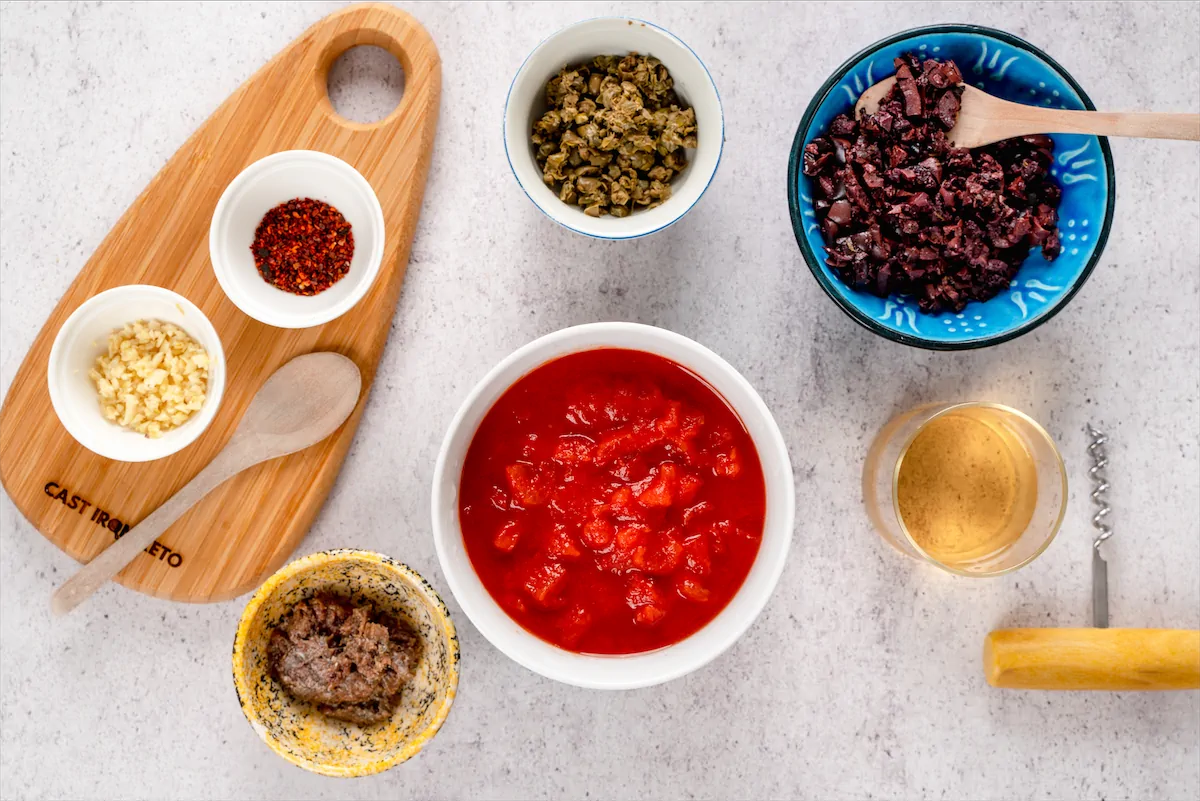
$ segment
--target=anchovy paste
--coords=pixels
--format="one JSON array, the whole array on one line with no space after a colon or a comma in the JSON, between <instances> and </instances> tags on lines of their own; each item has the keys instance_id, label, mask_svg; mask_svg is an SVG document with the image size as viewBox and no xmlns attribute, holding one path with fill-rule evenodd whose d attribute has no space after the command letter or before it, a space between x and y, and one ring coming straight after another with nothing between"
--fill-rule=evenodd
<instances>
[{"instance_id":1,"label":"anchovy paste","mask_svg":"<svg viewBox=\"0 0 1200 801\"><path fill-rule=\"evenodd\" d=\"M382 613L369 603L359 604L328 594L320 594L297 604L271 633L268 645L268 657L272 675L295 698L312 703L324 715L362 725L386 721L400 702L402 688L413 677L421 657L422 643L416 632L408 625Z\"/></svg>"}]
</instances>

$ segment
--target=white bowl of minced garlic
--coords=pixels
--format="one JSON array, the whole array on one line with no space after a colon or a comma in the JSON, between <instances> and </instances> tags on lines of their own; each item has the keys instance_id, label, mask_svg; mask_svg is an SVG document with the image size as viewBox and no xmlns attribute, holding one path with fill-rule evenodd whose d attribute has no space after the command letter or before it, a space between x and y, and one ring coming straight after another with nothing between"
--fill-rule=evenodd
<instances>
[{"instance_id":1,"label":"white bowl of minced garlic","mask_svg":"<svg viewBox=\"0 0 1200 801\"><path fill-rule=\"evenodd\" d=\"M52 346L48 367L48 387L53 408L66 429L80 444L101 456L119 461L140 462L162 458L177 452L198 438L214 417L222 398L225 380L225 361L220 339L210 321L192 302L168 289L146 285L130 285L112 288L85 301L62 325Z\"/></svg>"}]
</instances>

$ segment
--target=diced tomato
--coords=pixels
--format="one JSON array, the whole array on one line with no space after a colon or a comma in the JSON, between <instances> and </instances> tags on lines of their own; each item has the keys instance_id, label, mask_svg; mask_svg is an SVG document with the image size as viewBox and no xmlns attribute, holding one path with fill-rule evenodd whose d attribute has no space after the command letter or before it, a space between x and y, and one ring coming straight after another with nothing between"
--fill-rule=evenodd
<instances>
[{"instance_id":1,"label":"diced tomato","mask_svg":"<svg viewBox=\"0 0 1200 801\"><path fill-rule=\"evenodd\" d=\"M593 458L596 464L607 465L622 457L636 454L642 444L643 438L631 428L622 428L604 437L597 443Z\"/></svg>"},{"instance_id":2,"label":"diced tomato","mask_svg":"<svg viewBox=\"0 0 1200 801\"><path fill-rule=\"evenodd\" d=\"M664 601L662 593L654 579L641 573L635 573L630 575L626 585L626 603L632 609L654 604L662 605Z\"/></svg>"},{"instance_id":3,"label":"diced tomato","mask_svg":"<svg viewBox=\"0 0 1200 801\"><path fill-rule=\"evenodd\" d=\"M647 626L653 626L659 623L666 614L665 610L661 606L655 605L649 605L638 608L634 615L634 620L638 625Z\"/></svg>"},{"instance_id":4,"label":"diced tomato","mask_svg":"<svg viewBox=\"0 0 1200 801\"><path fill-rule=\"evenodd\" d=\"M636 517L636 512L633 508L633 491L628 487L620 487L614 491L609 500L609 506L614 513L621 516L629 516L632 512Z\"/></svg>"},{"instance_id":5,"label":"diced tomato","mask_svg":"<svg viewBox=\"0 0 1200 801\"><path fill-rule=\"evenodd\" d=\"M643 569L645 565L646 547L643 543L644 532L633 529L622 529L617 532L617 544L609 550L601 553L596 557L598 567L602 570L618 574ZM626 536L627 547L620 546L623 531Z\"/></svg>"},{"instance_id":6,"label":"diced tomato","mask_svg":"<svg viewBox=\"0 0 1200 801\"><path fill-rule=\"evenodd\" d=\"M596 427L600 421L600 412L596 405L596 397L592 395L584 395L576 398L567 404L565 418L570 425L591 429Z\"/></svg>"},{"instance_id":7,"label":"diced tomato","mask_svg":"<svg viewBox=\"0 0 1200 801\"><path fill-rule=\"evenodd\" d=\"M564 464L582 464L591 462L594 446L591 440L584 437L574 436L565 436L560 437L553 456L554 460Z\"/></svg>"},{"instance_id":8,"label":"diced tomato","mask_svg":"<svg viewBox=\"0 0 1200 801\"><path fill-rule=\"evenodd\" d=\"M561 483L554 487L550 495L550 509L561 516L574 521L583 518L590 510L591 502L587 492L582 489L570 473L570 468L567 468Z\"/></svg>"},{"instance_id":9,"label":"diced tomato","mask_svg":"<svg viewBox=\"0 0 1200 801\"><path fill-rule=\"evenodd\" d=\"M654 428L662 439L669 439L675 436L680 432L681 424L681 404L675 400L667 403L666 411L662 416L655 421Z\"/></svg>"},{"instance_id":10,"label":"diced tomato","mask_svg":"<svg viewBox=\"0 0 1200 801\"><path fill-rule=\"evenodd\" d=\"M709 543L702 537L695 537L687 540L683 543L685 569L699 576L707 576L711 571L711 561Z\"/></svg>"},{"instance_id":11,"label":"diced tomato","mask_svg":"<svg viewBox=\"0 0 1200 801\"><path fill-rule=\"evenodd\" d=\"M622 574L628 571L629 563L629 553L615 548L598 553L596 557L596 565L599 570L616 574Z\"/></svg>"},{"instance_id":12,"label":"diced tomato","mask_svg":"<svg viewBox=\"0 0 1200 801\"><path fill-rule=\"evenodd\" d=\"M535 469L530 465L518 462L505 468L506 475L514 498L521 506L528 508L543 505L546 499L545 493Z\"/></svg>"},{"instance_id":13,"label":"diced tomato","mask_svg":"<svg viewBox=\"0 0 1200 801\"><path fill-rule=\"evenodd\" d=\"M683 546L678 537L678 531L673 529L655 538L655 542L648 551L645 560L645 568L647 572L658 575L667 575L673 573L679 566L683 553Z\"/></svg>"},{"instance_id":14,"label":"diced tomato","mask_svg":"<svg viewBox=\"0 0 1200 801\"><path fill-rule=\"evenodd\" d=\"M708 600L710 596L710 591L694 579L685 575L676 582L676 590L678 594L686 600L700 602L704 602Z\"/></svg>"},{"instance_id":15,"label":"diced tomato","mask_svg":"<svg viewBox=\"0 0 1200 801\"><path fill-rule=\"evenodd\" d=\"M490 504L497 509L503 511L507 511L509 507L509 499L507 494L504 489L498 486L494 486L489 494L488 499Z\"/></svg>"},{"instance_id":16,"label":"diced tomato","mask_svg":"<svg viewBox=\"0 0 1200 801\"><path fill-rule=\"evenodd\" d=\"M613 476L627 483L637 483L649 475L649 469L643 459L638 456L626 456L617 460L610 471Z\"/></svg>"},{"instance_id":17,"label":"diced tomato","mask_svg":"<svg viewBox=\"0 0 1200 801\"><path fill-rule=\"evenodd\" d=\"M520 521L511 520L503 523L495 536L493 542L496 548L501 551L507 553L511 553L516 547L524 531L524 527Z\"/></svg>"},{"instance_id":18,"label":"diced tomato","mask_svg":"<svg viewBox=\"0 0 1200 801\"><path fill-rule=\"evenodd\" d=\"M564 643L571 647L577 644L583 635L591 625L593 619L591 613L582 604L576 604L568 610L562 616L561 630Z\"/></svg>"},{"instance_id":19,"label":"diced tomato","mask_svg":"<svg viewBox=\"0 0 1200 801\"><path fill-rule=\"evenodd\" d=\"M603 550L612 544L615 534L613 525L605 519L593 519L584 524L582 531L582 538L585 544L594 550Z\"/></svg>"},{"instance_id":20,"label":"diced tomato","mask_svg":"<svg viewBox=\"0 0 1200 801\"><path fill-rule=\"evenodd\" d=\"M702 485L703 481L699 477L689 473L685 473L679 477L679 488L680 502L683 504L691 504L694 500Z\"/></svg>"},{"instance_id":21,"label":"diced tomato","mask_svg":"<svg viewBox=\"0 0 1200 801\"><path fill-rule=\"evenodd\" d=\"M713 513L713 505L707 501L701 501L701 502L689 507L684 510L682 517L684 525L689 531L694 530L701 521Z\"/></svg>"},{"instance_id":22,"label":"diced tomato","mask_svg":"<svg viewBox=\"0 0 1200 801\"><path fill-rule=\"evenodd\" d=\"M633 386L625 385L619 387L608 396L603 405L603 413L605 420L608 424L620 425L629 422L636 414L637 399Z\"/></svg>"},{"instance_id":23,"label":"diced tomato","mask_svg":"<svg viewBox=\"0 0 1200 801\"><path fill-rule=\"evenodd\" d=\"M638 495L638 501L644 506L651 508L669 507L673 502L673 494L671 486L660 480L653 483L645 490Z\"/></svg>"},{"instance_id":24,"label":"diced tomato","mask_svg":"<svg viewBox=\"0 0 1200 801\"><path fill-rule=\"evenodd\" d=\"M566 419L570 423L590 428L602 427L625 424L636 414L639 400L635 386L629 382L585 380L584 382L569 389Z\"/></svg>"},{"instance_id":25,"label":"diced tomato","mask_svg":"<svg viewBox=\"0 0 1200 801\"><path fill-rule=\"evenodd\" d=\"M644 507L667 507L673 504L678 491L678 468L674 463L666 462L651 472L654 478L651 484L638 495L638 500Z\"/></svg>"},{"instance_id":26,"label":"diced tomato","mask_svg":"<svg viewBox=\"0 0 1200 801\"><path fill-rule=\"evenodd\" d=\"M670 445L673 455L677 460L689 465L696 466L701 465L705 462L704 455L693 439L685 439L677 437L670 441Z\"/></svg>"},{"instance_id":27,"label":"diced tomato","mask_svg":"<svg viewBox=\"0 0 1200 801\"><path fill-rule=\"evenodd\" d=\"M630 576L626 591L626 602L629 607L635 610L634 620L638 625L651 626L660 622L665 615L665 599L653 579L644 575L636 573Z\"/></svg>"},{"instance_id":28,"label":"diced tomato","mask_svg":"<svg viewBox=\"0 0 1200 801\"><path fill-rule=\"evenodd\" d=\"M545 552L550 558L558 560L574 560L579 558L582 554L569 529L566 525L560 523L553 526Z\"/></svg>"},{"instance_id":29,"label":"diced tomato","mask_svg":"<svg viewBox=\"0 0 1200 801\"><path fill-rule=\"evenodd\" d=\"M643 542L645 537L649 530L646 526L636 524L620 528L616 533L616 542L619 549L628 551L632 549Z\"/></svg>"},{"instance_id":30,"label":"diced tomato","mask_svg":"<svg viewBox=\"0 0 1200 801\"><path fill-rule=\"evenodd\" d=\"M522 586L536 602L543 606L551 606L562 586L567 573L567 568L557 562L547 562L538 566L529 574Z\"/></svg>"},{"instance_id":31,"label":"diced tomato","mask_svg":"<svg viewBox=\"0 0 1200 801\"><path fill-rule=\"evenodd\" d=\"M727 453L721 453L716 456L713 469L715 474L720 477L735 478L741 473L742 467L740 453L736 447L731 447Z\"/></svg>"},{"instance_id":32,"label":"diced tomato","mask_svg":"<svg viewBox=\"0 0 1200 801\"><path fill-rule=\"evenodd\" d=\"M636 401L634 387L627 382L618 382L595 380L586 380L568 389L567 393L569 400L566 411L566 419L569 423L591 429L625 424L634 416Z\"/></svg>"},{"instance_id":33,"label":"diced tomato","mask_svg":"<svg viewBox=\"0 0 1200 801\"><path fill-rule=\"evenodd\" d=\"M704 415L698 412L690 411L683 415L680 427L680 436L685 440L689 440L698 436L702 429L705 421Z\"/></svg>"}]
</instances>

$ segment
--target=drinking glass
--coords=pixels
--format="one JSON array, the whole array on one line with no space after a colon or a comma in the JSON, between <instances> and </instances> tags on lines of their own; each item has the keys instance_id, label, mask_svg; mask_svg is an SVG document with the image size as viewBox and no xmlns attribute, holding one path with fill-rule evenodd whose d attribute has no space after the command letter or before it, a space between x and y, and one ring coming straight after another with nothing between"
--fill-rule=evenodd
<instances>
[{"instance_id":1,"label":"drinking glass","mask_svg":"<svg viewBox=\"0 0 1200 801\"><path fill-rule=\"evenodd\" d=\"M869 449L863 472L864 500L869 517L885 541L905 555L928 562L957 575L978 577L998 575L1012 571L1030 562L1045 550L1056 535L1064 516L1067 496L1067 480L1062 458L1054 442L1044 428L1025 414L1003 405L985 402L935 403L918 407L895 417L882 428ZM900 498L901 469L913 443L934 421L953 414L987 426L1009 448L1012 459L1032 468L1034 480L1016 482L1015 505L1033 506L1028 524L1001 545L951 559L937 557L919 544L902 518Z\"/></svg>"}]
</instances>

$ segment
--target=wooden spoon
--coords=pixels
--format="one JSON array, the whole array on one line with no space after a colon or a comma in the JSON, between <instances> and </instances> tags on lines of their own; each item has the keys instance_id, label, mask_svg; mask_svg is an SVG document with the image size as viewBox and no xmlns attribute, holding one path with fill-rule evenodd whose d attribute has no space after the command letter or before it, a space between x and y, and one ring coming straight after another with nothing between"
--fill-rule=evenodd
<instances>
[{"instance_id":1,"label":"wooden spoon","mask_svg":"<svg viewBox=\"0 0 1200 801\"><path fill-rule=\"evenodd\" d=\"M297 356L273 373L254 396L232 438L210 463L172 497L86 565L56 591L50 601L54 615L67 614L109 581L195 504L227 479L256 464L299 451L323 440L338 429L357 405L362 383L360 371L351 359L333 352L320 352Z\"/></svg>"},{"instance_id":2,"label":"wooden spoon","mask_svg":"<svg viewBox=\"0 0 1200 801\"><path fill-rule=\"evenodd\" d=\"M1002 100L964 83L960 109L956 124L947 134L949 140L957 147L969 149L1020 136L1051 133L1073 133L1097 135L1200 141L1200 114L1168 113L1075 111L1033 106ZM897 80L892 76L866 89L855 105L856 120L864 113L873 114Z\"/></svg>"}]
</instances>

